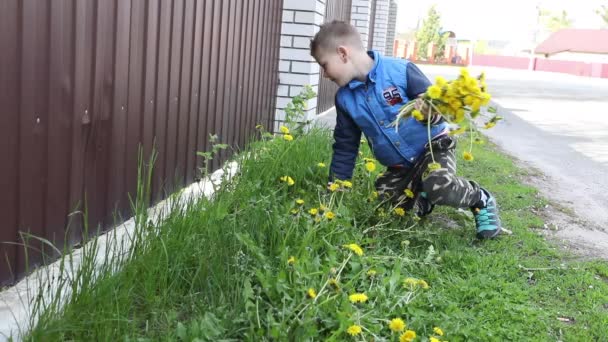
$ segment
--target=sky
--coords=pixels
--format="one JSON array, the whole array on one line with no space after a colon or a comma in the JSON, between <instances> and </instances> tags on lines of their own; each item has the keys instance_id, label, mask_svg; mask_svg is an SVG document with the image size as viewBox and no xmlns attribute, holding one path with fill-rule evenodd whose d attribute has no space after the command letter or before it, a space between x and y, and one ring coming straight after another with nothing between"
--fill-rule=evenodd
<instances>
[{"instance_id":1,"label":"sky","mask_svg":"<svg viewBox=\"0 0 608 342\"><path fill-rule=\"evenodd\" d=\"M566 10L569 16L573 21L573 28L599 28L602 22L600 18L595 12L603 4L608 5L608 0L510 0L506 1L454 0L432 0L428 1L412 0L396 0L398 7L398 13L397 32L403 32L415 27L419 17L421 23L431 5L436 4L441 17L443 29L454 31L457 38L466 39L523 41L530 40L535 29L537 12L536 6L554 11Z\"/></svg>"}]
</instances>

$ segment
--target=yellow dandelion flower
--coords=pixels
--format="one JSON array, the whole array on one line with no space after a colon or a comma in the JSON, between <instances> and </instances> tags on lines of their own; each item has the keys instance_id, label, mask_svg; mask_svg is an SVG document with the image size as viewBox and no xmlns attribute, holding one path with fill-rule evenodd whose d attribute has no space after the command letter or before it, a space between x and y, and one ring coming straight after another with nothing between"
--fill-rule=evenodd
<instances>
[{"instance_id":1,"label":"yellow dandelion flower","mask_svg":"<svg viewBox=\"0 0 608 342\"><path fill-rule=\"evenodd\" d=\"M370 161L365 163L365 167L368 172L372 172L375 171L376 167L376 165L375 163Z\"/></svg>"},{"instance_id":2,"label":"yellow dandelion flower","mask_svg":"<svg viewBox=\"0 0 608 342\"><path fill-rule=\"evenodd\" d=\"M480 109L481 105L481 101L479 99L475 99L470 107L472 112L478 112Z\"/></svg>"},{"instance_id":3,"label":"yellow dandelion flower","mask_svg":"<svg viewBox=\"0 0 608 342\"><path fill-rule=\"evenodd\" d=\"M418 279L417 285L424 289L428 289L429 287L428 283L424 280L420 279L419 281Z\"/></svg>"},{"instance_id":4,"label":"yellow dandelion flower","mask_svg":"<svg viewBox=\"0 0 608 342\"><path fill-rule=\"evenodd\" d=\"M317 167L321 168L325 168L326 166L326 164L321 162L320 161L317 165Z\"/></svg>"},{"instance_id":5,"label":"yellow dandelion flower","mask_svg":"<svg viewBox=\"0 0 608 342\"><path fill-rule=\"evenodd\" d=\"M353 184L352 186L352 182L348 181L343 181L342 184L344 188L352 188Z\"/></svg>"},{"instance_id":6,"label":"yellow dandelion flower","mask_svg":"<svg viewBox=\"0 0 608 342\"><path fill-rule=\"evenodd\" d=\"M290 176L284 176L280 178L280 180L287 183L289 185L287 186L292 186L296 183L295 182Z\"/></svg>"},{"instance_id":7,"label":"yellow dandelion flower","mask_svg":"<svg viewBox=\"0 0 608 342\"><path fill-rule=\"evenodd\" d=\"M419 121L423 121L424 119L424 115L418 110L416 109L412 111L412 115L415 119Z\"/></svg>"},{"instance_id":8,"label":"yellow dandelion flower","mask_svg":"<svg viewBox=\"0 0 608 342\"><path fill-rule=\"evenodd\" d=\"M466 104L464 105L471 106L473 104L474 98L474 97L470 95L466 95L468 96L465 96L464 101L462 101Z\"/></svg>"},{"instance_id":9,"label":"yellow dandelion flower","mask_svg":"<svg viewBox=\"0 0 608 342\"><path fill-rule=\"evenodd\" d=\"M379 195L377 191L373 191L371 195L372 199L377 199Z\"/></svg>"},{"instance_id":10,"label":"yellow dandelion flower","mask_svg":"<svg viewBox=\"0 0 608 342\"><path fill-rule=\"evenodd\" d=\"M441 342L439 339L433 336L430 336L429 338L429 342Z\"/></svg>"},{"instance_id":11,"label":"yellow dandelion flower","mask_svg":"<svg viewBox=\"0 0 608 342\"><path fill-rule=\"evenodd\" d=\"M400 336L399 341L402 342L409 342L413 341L416 337L416 335L415 331L411 330L407 330Z\"/></svg>"},{"instance_id":12,"label":"yellow dandelion flower","mask_svg":"<svg viewBox=\"0 0 608 342\"><path fill-rule=\"evenodd\" d=\"M444 333L441 328L437 327L434 327L433 329L434 333L440 336L443 336L444 334Z\"/></svg>"},{"instance_id":13,"label":"yellow dandelion flower","mask_svg":"<svg viewBox=\"0 0 608 342\"><path fill-rule=\"evenodd\" d=\"M297 199L295 202L297 203L295 204L302 205L306 202L305 201L301 199Z\"/></svg>"},{"instance_id":14,"label":"yellow dandelion flower","mask_svg":"<svg viewBox=\"0 0 608 342\"><path fill-rule=\"evenodd\" d=\"M331 220L335 218L335 214L333 212L329 211L324 214L324 215L326 219Z\"/></svg>"},{"instance_id":15,"label":"yellow dandelion flower","mask_svg":"<svg viewBox=\"0 0 608 342\"><path fill-rule=\"evenodd\" d=\"M393 318L389 323L389 327L391 331L396 332L401 332L405 329L406 325L404 321L400 318Z\"/></svg>"},{"instance_id":16,"label":"yellow dandelion flower","mask_svg":"<svg viewBox=\"0 0 608 342\"><path fill-rule=\"evenodd\" d=\"M491 95L487 93L482 93L481 96L481 103L483 106L487 106L489 104L491 97Z\"/></svg>"},{"instance_id":17,"label":"yellow dandelion flower","mask_svg":"<svg viewBox=\"0 0 608 342\"><path fill-rule=\"evenodd\" d=\"M412 198L414 197L414 193L409 189L405 189L404 191L404 195L405 194L407 198Z\"/></svg>"},{"instance_id":18,"label":"yellow dandelion flower","mask_svg":"<svg viewBox=\"0 0 608 342\"><path fill-rule=\"evenodd\" d=\"M288 265L291 265L295 264L296 260L294 256L291 256L287 261Z\"/></svg>"},{"instance_id":19,"label":"yellow dandelion flower","mask_svg":"<svg viewBox=\"0 0 608 342\"><path fill-rule=\"evenodd\" d=\"M310 288L307 290L307 294L309 298L313 299L317 297L317 294L315 290L316 289Z\"/></svg>"},{"instance_id":20,"label":"yellow dandelion flower","mask_svg":"<svg viewBox=\"0 0 608 342\"><path fill-rule=\"evenodd\" d=\"M464 150L463 155L464 160L469 161L475 160L474 159L473 155L469 152Z\"/></svg>"},{"instance_id":21,"label":"yellow dandelion flower","mask_svg":"<svg viewBox=\"0 0 608 342\"><path fill-rule=\"evenodd\" d=\"M435 85L431 85L433 86L429 86L426 93L431 99L437 99L441 97L441 92L442 92L440 87Z\"/></svg>"},{"instance_id":22,"label":"yellow dandelion flower","mask_svg":"<svg viewBox=\"0 0 608 342\"><path fill-rule=\"evenodd\" d=\"M289 130L286 126L280 126L279 129L281 133L285 134L289 134L290 131Z\"/></svg>"},{"instance_id":23,"label":"yellow dandelion flower","mask_svg":"<svg viewBox=\"0 0 608 342\"><path fill-rule=\"evenodd\" d=\"M403 282L403 287L407 288L408 287L413 287L417 285L418 285L418 279L409 277L407 278L405 278Z\"/></svg>"},{"instance_id":24,"label":"yellow dandelion flower","mask_svg":"<svg viewBox=\"0 0 608 342\"><path fill-rule=\"evenodd\" d=\"M366 274L367 274L367 276L371 277L375 277L377 273L377 271L373 269L369 269L371 270L368 270Z\"/></svg>"},{"instance_id":25,"label":"yellow dandelion flower","mask_svg":"<svg viewBox=\"0 0 608 342\"><path fill-rule=\"evenodd\" d=\"M283 139L287 141L292 141L294 139L292 135L288 134L284 134L286 135L283 135Z\"/></svg>"},{"instance_id":26,"label":"yellow dandelion flower","mask_svg":"<svg viewBox=\"0 0 608 342\"><path fill-rule=\"evenodd\" d=\"M368 300L368 296L363 293L355 293L350 295L349 296L349 300L353 303L363 303L367 301Z\"/></svg>"},{"instance_id":27,"label":"yellow dandelion flower","mask_svg":"<svg viewBox=\"0 0 608 342\"><path fill-rule=\"evenodd\" d=\"M441 87L447 84L447 80L441 76L437 76L435 79L435 84Z\"/></svg>"},{"instance_id":28,"label":"yellow dandelion flower","mask_svg":"<svg viewBox=\"0 0 608 342\"><path fill-rule=\"evenodd\" d=\"M308 211L309 213L310 214L314 216L318 214L318 209L316 208L312 208Z\"/></svg>"},{"instance_id":29,"label":"yellow dandelion flower","mask_svg":"<svg viewBox=\"0 0 608 342\"><path fill-rule=\"evenodd\" d=\"M398 216L402 216L401 217L405 216L405 210L402 208L398 207L394 209L394 213Z\"/></svg>"},{"instance_id":30,"label":"yellow dandelion flower","mask_svg":"<svg viewBox=\"0 0 608 342\"><path fill-rule=\"evenodd\" d=\"M335 183L333 183L329 186L329 190L332 192L334 192L340 188L339 184Z\"/></svg>"},{"instance_id":31,"label":"yellow dandelion flower","mask_svg":"<svg viewBox=\"0 0 608 342\"><path fill-rule=\"evenodd\" d=\"M359 256L361 256L364 254L363 250L359 245L352 243L351 244L343 245L343 247L347 248Z\"/></svg>"},{"instance_id":32,"label":"yellow dandelion flower","mask_svg":"<svg viewBox=\"0 0 608 342\"><path fill-rule=\"evenodd\" d=\"M356 336L360 334L361 334L362 330L361 326L357 325L351 325L351 326L347 328L347 333L352 336Z\"/></svg>"},{"instance_id":33,"label":"yellow dandelion flower","mask_svg":"<svg viewBox=\"0 0 608 342\"><path fill-rule=\"evenodd\" d=\"M441 167L441 165L439 163L435 162L431 163L429 163L427 167L428 167L428 170L432 172L433 171L439 170Z\"/></svg>"}]
</instances>

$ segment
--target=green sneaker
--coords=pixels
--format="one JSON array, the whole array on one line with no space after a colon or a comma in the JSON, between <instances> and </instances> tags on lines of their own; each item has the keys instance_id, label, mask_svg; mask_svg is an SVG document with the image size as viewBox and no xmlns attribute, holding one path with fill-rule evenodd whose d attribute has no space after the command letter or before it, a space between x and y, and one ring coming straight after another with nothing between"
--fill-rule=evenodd
<instances>
[{"instance_id":1,"label":"green sneaker","mask_svg":"<svg viewBox=\"0 0 608 342\"><path fill-rule=\"evenodd\" d=\"M499 219L498 209L495 198L485 189L481 189L487 196L485 202L480 200L478 203L471 208L474 215L476 227L476 237L479 239L489 239L494 238L502 231L500 217Z\"/></svg>"}]
</instances>

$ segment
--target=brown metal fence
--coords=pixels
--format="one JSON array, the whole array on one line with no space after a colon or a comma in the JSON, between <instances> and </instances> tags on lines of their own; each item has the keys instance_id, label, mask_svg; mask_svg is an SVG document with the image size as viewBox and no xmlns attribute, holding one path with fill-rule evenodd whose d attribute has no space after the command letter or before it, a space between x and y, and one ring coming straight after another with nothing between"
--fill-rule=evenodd
<instances>
[{"instance_id":1,"label":"brown metal fence","mask_svg":"<svg viewBox=\"0 0 608 342\"><path fill-rule=\"evenodd\" d=\"M318 96L317 113L321 113L329 109L334 106L334 98L338 87L335 83L323 77L323 70L321 69L320 74ZM340 21L350 22L352 4L352 0L330 0L326 2L325 18L325 22L336 20L342 20Z\"/></svg>"},{"instance_id":2,"label":"brown metal fence","mask_svg":"<svg viewBox=\"0 0 608 342\"><path fill-rule=\"evenodd\" d=\"M89 229L106 228L115 223L114 213L124 217L130 214L128 196L136 191L138 147L142 145L145 156L149 156L154 145L158 153L153 184L154 201L161 199L165 194L196 179L199 164L194 152L209 149L208 133L218 134L221 141L238 148L247 142L257 122L269 126L272 119L276 89L282 0L52 0L1 0L0 5L0 151L2 158L0 169L0 284L8 284L22 277L27 267L41 264L50 250L39 242L30 239L27 256L23 247L10 243L23 243L19 232L27 232L51 241L61 248L65 237L70 245L80 241L83 224L82 215L69 214L87 207ZM229 155L224 153L222 160L215 160L215 167Z\"/></svg>"}]
</instances>

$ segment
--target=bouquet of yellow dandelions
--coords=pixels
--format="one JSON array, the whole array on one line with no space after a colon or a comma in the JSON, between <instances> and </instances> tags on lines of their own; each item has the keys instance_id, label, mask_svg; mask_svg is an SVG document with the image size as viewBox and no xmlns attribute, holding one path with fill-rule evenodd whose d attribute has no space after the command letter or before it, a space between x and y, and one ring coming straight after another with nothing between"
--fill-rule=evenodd
<instances>
[{"instance_id":1,"label":"bouquet of yellow dandelions","mask_svg":"<svg viewBox=\"0 0 608 342\"><path fill-rule=\"evenodd\" d=\"M449 123L459 125L459 129L451 131L449 135L458 135L470 130L471 145L468 152L464 152L463 158L469 161L473 160L472 150L473 132L477 130L475 119L480 115L482 107L488 106L491 96L487 91L484 72L477 78L470 76L468 70L463 67L457 79L449 81L438 75L434 84L428 87L426 93L419 98L409 102L402 107L394 123L397 128L400 120L411 116L420 121L427 121L430 143L430 127L432 119L435 115L440 115ZM487 112L494 114L484 125L485 130L491 128L502 118L496 114L496 108L488 107ZM428 166L432 171L440 166L435 162L431 144L429 143L433 163Z\"/></svg>"}]
</instances>

